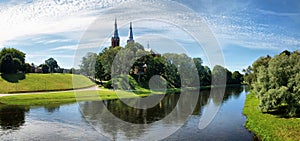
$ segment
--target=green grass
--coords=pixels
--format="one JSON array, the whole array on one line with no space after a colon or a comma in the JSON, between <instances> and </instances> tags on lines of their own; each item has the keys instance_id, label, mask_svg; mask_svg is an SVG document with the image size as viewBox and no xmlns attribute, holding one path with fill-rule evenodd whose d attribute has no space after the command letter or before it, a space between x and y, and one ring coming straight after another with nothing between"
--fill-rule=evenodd
<instances>
[{"instance_id":1,"label":"green grass","mask_svg":"<svg viewBox=\"0 0 300 141\"><path fill-rule=\"evenodd\" d=\"M93 85L93 82L91 81L86 77L81 75L65 74L42 74L33 73L29 74L9 74L3 75L2 73L0 80L0 93L10 93L34 91L42 91L59 90L72 89L73 87L73 78L76 83L75 88L80 88L89 86Z\"/></svg>"},{"instance_id":2,"label":"green grass","mask_svg":"<svg viewBox=\"0 0 300 141\"><path fill-rule=\"evenodd\" d=\"M93 91L77 91L76 93L72 92L57 92L42 94L37 94L11 95L0 97L0 103L6 105L16 105L29 106L40 105L55 104L72 103L78 101L87 101L106 100L110 99L127 98L134 98L143 96L147 96L150 94L136 94L132 92L120 91L116 91L104 89L103 90Z\"/></svg>"},{"instance_id":3,"label":"green grass","mask_svg":"<svg viewBox=\"0 0 300 141\"><path fill-rule=\"evenodd\" d=\"M243 113L247 116L247 120L245 126L251 131L256 134L259 138L263 140L282 141L286 141L290 140L291 141L300 140L300 119L298 118L283 118L279 115L273 115L265 113L260 112L258 108L259 103L260 101L256 97L254 93L251 93L247 95L246 102L245 104Z\"/></svg>"}]
</instances>

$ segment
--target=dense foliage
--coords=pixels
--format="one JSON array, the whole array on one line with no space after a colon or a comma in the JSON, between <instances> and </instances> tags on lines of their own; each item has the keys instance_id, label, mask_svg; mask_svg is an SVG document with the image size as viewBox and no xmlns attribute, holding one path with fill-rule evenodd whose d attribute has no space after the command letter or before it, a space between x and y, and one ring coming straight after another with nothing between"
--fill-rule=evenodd
<instances>
[{"instance_id":1,"label":"dense foliage","mask_svg":"<svg viewBox=\"0 0 300 141\"><path fill-rule=\"evenodd\" d=\"M25 53L22 52L16 49L12 48L3 48L0 52L0 71L1 73L5 73L9 74L12 73L16 73L18 71L25 71Z\"/></svg>"},{"instance_id":2,"label":"dense foliage","mask_svg":"<svg viewBox=\"0 0 300 141\"><path fill-rule=\"evenodd\" d=\"M275 56L272 58L269 56L260 58L253 63L252 67L252 71L249 75L253 76L251 82L255 92L260 100L260 106L261 110L269 112L275 110L283 110L289 116L296 116L300 109L300 52L296 51L292 53L288 51L285 51L280 54Z\"/></svg>"},{"instance_id":3,"label":"dense foliage","mask_svg":"<svg viewBox=\"0 0 300 141\"><path fill-rule=\"evenodd\" d=\"M180 87L183 85L194 86L198 87L199 83L194 82L200 82L200 86L206 86L211 85L212 76L216 78L223 77L227 78L227 84L240 84L243 80L243 76L237 70L233 73L224 67L216 65L212 72L208 66L204 66L201 58L192 58L184 54L176 54L172 53L160 54L156 53L153 51L146 51L142 45L138 43L130 43L123 47L112 47L106 48L101 52L98 55L94 53L89 53L82 58L81 66L80 64L81 73L86 75L90 77L94 77L100 81L104 80L108 82L107 87L111 85L112 82L110 81L114 74L120 74L124 76L130 75L133 78L140 84L137 84L145 88L149 88L149 81L153 76L158 75L162 77L162 80L167 82L167 87L172 88L176 87ZM199 77L197 77L193 74L198 74ZM183 74L185 78L189 78L183 80Z\"/></svg>"},{"instance_id":4,"label":"dense foliage","mask_svg":"<svg viewBox=\"0 0 300 141\"><path fill-rule=\"evenodd\" d=\"M56 60L54 58L50 58L46 60L45 59L45 63L49 68L51 73L56 72L58 72L59 67Z\"/></svg>"}]
</instances>

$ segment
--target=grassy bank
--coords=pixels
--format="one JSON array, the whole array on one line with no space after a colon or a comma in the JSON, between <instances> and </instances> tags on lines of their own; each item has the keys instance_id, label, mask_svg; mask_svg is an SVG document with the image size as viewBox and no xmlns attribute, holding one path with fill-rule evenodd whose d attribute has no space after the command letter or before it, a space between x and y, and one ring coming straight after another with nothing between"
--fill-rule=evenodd
<instances>
[{"instance_id":1,"label":"grassy bank","mask_svg":"<svg viewBox=\"0 0 300 141\"><path fill-rule=\"evenodd\" d=\"M295 141L293 140L300 140L300 119L298 118L283 118L279 115L274 115L263 113L262 114L258 108L259 102L259 101L255 96L255 94L251 93L247 95L246 102L244 108L244 113L247 117L247 120L245 126L251 131L257 135L260 139L265 140L272 140L272 141L276 140L280 141L287 140Z\"/></svg>"},{"instance_id":2,"label":"grassy bank","mask_svg":"<svg viewBox=\"0 0 300 141\"><path fill-rule=\"evenodd\" d=\"M148 96L150 94L136 94L132 92L120 91L116 91L104 89L105 90L91 91L79 91L75 93L73 92L56 92L44 94L32 94L16 95L12 95L1 97L0 98L0 103L6 105L16 105L29 106L40 105L55 104L70 103L78 101L87 101L106 100L110 99L127 98L131 98L144 96Z\"/></svg>"},{"instance_id":3,"label":"grassy bank","mask_svg":"<svg viewBox=\"0 0 300 141\"><path fill-rule=\"evenodd\" d=\"M30 74L1 74L0 83L0 93L13 93L20 92L37 91L41 91L60 90L73 89L73 78L76 83L75 88L80 88L89 86L93 85L93 82L91 81L86 77L81 75L65 74L41 74L34 73Z\"/></svg>"}]
</instances>

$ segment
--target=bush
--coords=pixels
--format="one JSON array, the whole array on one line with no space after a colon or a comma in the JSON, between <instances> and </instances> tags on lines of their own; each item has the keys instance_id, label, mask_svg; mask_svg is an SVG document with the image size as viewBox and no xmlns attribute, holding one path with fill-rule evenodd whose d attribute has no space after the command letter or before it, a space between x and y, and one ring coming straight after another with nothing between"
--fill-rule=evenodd
<instances>
[{"instance_id":1,"label":"bush","mask_svg":"<svg viewBox=\"0 0 300 141\"><path fill-rule=\"evenodd\" d=\"M113 88L112 84L112 80L107 81L109 82L103 83L103 85L105 88L112 89Z\"/></svg>"},{"instance_id":2,"label":"bush","mask_svg":"<svg viewBox=\"0 0 300 141\"><path fill-rule=\"evenodd\" d=\"M297 111L299 111L300 102L300 53L296 51L292 53L286 51L268 60L267 65L262 63L255 62L256 66L255 65L256 71L253 73L256 77L253 86L256 93L261 102L260 101L260 106L261 110L267 112L284 108L286 115L291 117L296 115Z\"/></svg>"}]
</instances>

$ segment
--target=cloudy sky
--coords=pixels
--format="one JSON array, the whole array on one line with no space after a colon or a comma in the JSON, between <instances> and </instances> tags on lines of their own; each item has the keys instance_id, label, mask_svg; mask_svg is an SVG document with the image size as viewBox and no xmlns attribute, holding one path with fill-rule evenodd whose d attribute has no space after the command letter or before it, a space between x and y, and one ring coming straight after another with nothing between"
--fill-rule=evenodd
<instances>
[{"instance_id":1,"label":"cloudy sky","mask_svg":"<svg viewBox=\"0 0 300 141\"><path fill-rule=\"evenodd\" d=\"M286 49L292 51L300 49L300 2L297 0L292 1L254 0L234 0L230 1L216 0L176 0L172 1L166 0L22 0L0 0L0 48L7 47L11 47L16 48L26 53L26 62L38 65L42 63L50 57L54 57L58 62L60 66L65 68L78 67L78 61L85 53L90 51L95 52L101 51L104 47L109 46L109 42L114 26L114 18L118 19L119 32L121 39L121 45L124 46L128 37L128 30L129 22L133 21L133 27L135 40L146 47L148 42L152 48L162 53L171 52L188 52L191 57L202 57L206 65L211 65L213 61L208 54L214 55L210 49L215 49L215 46L205 47L205 39L218 44L224 59L225 66L231 70L241 70L249 65L260 56L271 55L277 54ZM195 33L201 33L198 38Z\"/></svg>"}]
</instances>

